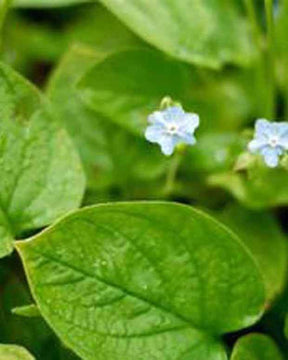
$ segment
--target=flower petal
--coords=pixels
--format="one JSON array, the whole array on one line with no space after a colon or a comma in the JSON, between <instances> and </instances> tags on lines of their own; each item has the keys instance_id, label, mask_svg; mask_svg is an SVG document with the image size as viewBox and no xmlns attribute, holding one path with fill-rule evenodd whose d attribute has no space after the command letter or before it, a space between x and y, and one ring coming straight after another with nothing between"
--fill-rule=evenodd
<instances>
[{"instance_id":1,"label":"flower petal","mask_svg":"<svg viewBox=\"0 0 288 360\"><path fill-rule=\"evenodd\" d=\"M167 135L163 135L159 143L161 147L161 151L162 151L164 155L168 156L172 155L173 152L177 142L172 136Z\"/></svg>"},{"instance_id":2,"label":"flower petal","mask_svg":"<svg viewBox=\"0 0 288 360\"><path fill-rule=\"evenodd\" d=\"M185 112L182 107L178 106L171 106L173 107L168 107L167 109L163 111L163 115L167 123L175 122L177 123L182 121L185 116Z\"/></svg>"},{"instance_id":3,"label":"flower petal","mask_svg":"<svg viewBox=\"0 0 288 360\"><path fill-rule=\"evenodd\" d=\"M196 143L196 139L192 134L188 134L184 133L186 134L181 135L181 137L179 137L180 141L178 141L186 144L191 145L197 144Z\"/></svg>"},{"instance_id":4,"label":"flower petal","mask_svg":"<svg viewBox=\"0 0 288 360\"><path fill-rule=\"evenodd\" d=\"M278 130L278 132L279 136L288 137L288 123L286 122L278 122L280 123L276 123Z\"/></svg>"},{"instance_id":5,"label":"flower petal","mask_svg":"<svg viewBox=\"0 0 288 360\"><path fill-rule=\"evenodd\" d=\"M278 142L279 146L281 146L284 150L288 150L288 136L286 137L282 137L284 136L280 137Z\"/></svg>"},{"instance_id":6,"label":"flower petal","mask_svg":"<svg viewBox=\"0 0 288 360\"><path fill-rule=\"evenodd\" d=\"M194 133L195 129L199 126L200 122L200 118L198 114L194 113L187 113L184 118L183 120L183 124L181 124L181 131L186 132L191 134Z\"/></svg>"},{"instance_id":7,"label":"flower petal","mask_svg":"<svg viewBox=\"0 0 288 360\"><path fill-rule=\"evenodd\" d=\"M148 117L148 122L153 125L155 124L156 126L156 124L161 125L165 124L165 119L162 112L160 111L156 111L154 112L150 115Z\"/></svg>"},{"instance_id":8,"label":"flower petal","mask_svg":"<svg viewBox=\"0 0 288 360\"><path fill-rule=\"evenodd\" d=\"M279 157L277 149L273 149L273 148L266 147L262 152L262 154L264 158L264 160L267 166L273 168L277 167L279 162Z\"/></svg>"},{"instance_id":9,"label":"flower petal","mask_svg":"<svg viewBox=\"0 0 288 360\"><path fill-rule=\"evenodd\" d=\"M248 146L248 150L252 153L255 153L265 146L267 145L267 141L263 139L256 138L249 142Z\"/></svg>"},{"instance_id":10,"label":"flower petal","mask_svg":"<svg viewBox=\"0 0 288 360\"><path fill-rule=\"evenodd\" d=\"M163 127L158 125L150 125L152 126L148 126L145 132L145 138L149 141L153 143L155 143L159 142L162 136L163 132Z\"/></svg>"},{"instance_id":11,"label":"flower petal","mask_svg":"<svg viewBox=\"0 0 288 360\"><path fill-rule=\"evenodd\" d=\"M258 119L256 122L255 129L255 133L256 137L266 137L271 131L271 124L268 120L264 119Z\"/></svg>"}]
</instances>

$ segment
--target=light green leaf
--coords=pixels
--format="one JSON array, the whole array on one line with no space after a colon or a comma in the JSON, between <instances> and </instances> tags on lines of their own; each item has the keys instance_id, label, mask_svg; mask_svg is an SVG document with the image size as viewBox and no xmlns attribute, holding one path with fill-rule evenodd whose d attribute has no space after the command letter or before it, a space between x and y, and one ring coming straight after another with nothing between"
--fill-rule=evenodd
<instances>
[{"instance_id":1,"label":"light green leaf","mask_svg":"<svg viewBox=\"0 0 288 360\"><path fill-rule=\"evenodd\" d=\"M216 68L228 62L244 64L250 60L253 53L247 26L245 21L239 12L237 1L209 0L158 0L151 3L151 0L100 0L107 7L141 37L158 48L179 59L189 62Z\"/></svg>"},{"instance_id":2,"label":"light green leaf","mask_svg":"<svg viewBox=\"0 0 288 360\"><path fill-rule=\"evenodd\" d=\"M101 205L84 209L74 213L32 239L16 243L24 264L29 282L40 312L64 342L85 360L105 359L122 360L174 360L178 359L217 360L226 360L227 356L219 339L221 334L252 325L262 314L264 303L264 285L257 266L237 237L212 218L190 207L171 203L139 203Z\"/></svg>"},{"instance_id":3,"label":"light green leaf","mask_svg":"<svg viewBox=\"0 0 288 360\"><path fill-rule=\"evenodd\" d=\"M38 91L7 66L0 63L0 171L1 175L0 182L0 232L2 236L0 240L0 255L5 255L11 248L8 240L22 235L24 231L33 230L48 225L60 216L73 209L78 207L82 199L85 182L81 165L77 154L72 143L64 130L60 128L48 104Z\"/></svg>"},{"instance_id":4,"label":"light green leaf","mask_svg":"<svg viewBox=\"0 0 288 360\"><path fill-rule=\"evenodd\" d=\"M263 164L261 164L247 170L248 171L239 173L230 171L216 174L210 177L209 181L210 185L221 187L228 191L242 203L248 207L258 209L286 205L288 202L288 190L287 186L288 176L288 171L282 168L272 169Z\"/></svg>"},{"instance_id":5,"label":"light green leaf","mask_svg":"<svg viewBox=\"0 0 288 360\"><path fill-rule=\"evenodd\" d=\"M13 308L12 311L13 314L25 317L37 317L41 316L41 315L37 306L38 305L33 304L28 305L22 306L21 306Z\"/></svg>"},{"instance_id":6,"label":"light green leaf","mask_svg":"<svg viewBox=\"0 0 288 360\"><path fill-rule=\"evenodd\" d=\"M25 7L37 7L35 8L42 7L47 7L62 6L66 6L76 4L85 3L94 0L15 0L14 6Z\"/></svg>"},{"instance_id":7,"label":"light green leaf","mask_svg":"<svg viewBox=\"0 0 288 360\"><path fill-rule=\"evenodd\" d=\"M59 113L61 121L70 134L79 150L87 175L89 188L98 189L108 187L112 185L122 184L127 188L127 181L133 182L137 178L138 186L140 180L150 180L159 177L166 168L167 161L157 148L147 146L146 141L128 133L99 113L106 104L103 103L96 112L89 109L83 104L75 87L80 77L98 61L103 57L89 47L83 46L74 46L64 57L50 80L47 93L52 103ZM129 146L129 152L126 151Z\"/></svg>"},{"instance_id":8,"label":"light green leaf","mask_svg":"<svg viewBox=\"0 0 288 360\"><path fill-rule=\"evenodd\" d=\"M265 335L261 334L258 334L250 334L239 339L234 347L232 355L231 360L282 360L284 359L279 350L276 344L272 339Z\"/></svg>"},{"instance_id":9,"label":"light green leaf","mask_svg":"<svg viewBox=\"0 0 288 360\"><path fill-rule=\"evenodd\" d=\"M248 84L249 77L249 87L251 90L251 77L250 72L240 71L233 71L221 74L210 71L206 71L191 67L185 64L173 61L159 52L141 49L118 52L105 57L103 61L98 62L84 75L79 84L79 95L88 106L95 111L107 117L128 130L143 137L144 130L147 125L147 116L152 112L158 109L161 99L168 95L177 101L181 102L187 111L198 112L201 116L201 130L236 130L246 117L256 112L257 105L252 102L253 97L249 97Z\"/></svg>"},{"instance_id":10,"label":"light green leaf","mask_svg":"<svg viewBox=\"0 0 288 360\"><path fill-rule=\"evenodd\" d=\"M224 222L228 226L236 233L250 250L259 265L265 281L268 300L272 300L281 293L286 283L287 277L287 240L280 228L280 227L273 215L267 212L255 212L242 208L238 206L227 207L218 218Z\"/></svg>"},{"instance_id":11,"label":"light green leaf","mask_svg":"<svg viewBox=\"0 0 288 360\"><path fill-rule=\"evenodd\" d=\"M183 100L187 94L191 78L189 68L184 65L166 58L162 54L149 50L133 50L116 53L106 58L101 62L96 64L84 77L79 84L81 96L85 102L95 110L110 118L119 124L135 133L143 136L144 129L147 125L147 117L150 112L158 108L161 100L164 96L168 95L177 100Z\"/></svg>"},{"instance_id":12,"label":"light green leaf","mask_svg":"<svg viewBox=\"0 0 288 360\"><path fill-rule=\"evenodd\" d=\"M15 345L6 345L0 344L0 360L35 360L35 359L27 350L22 347Z\"/></svg>"}]
</instances>

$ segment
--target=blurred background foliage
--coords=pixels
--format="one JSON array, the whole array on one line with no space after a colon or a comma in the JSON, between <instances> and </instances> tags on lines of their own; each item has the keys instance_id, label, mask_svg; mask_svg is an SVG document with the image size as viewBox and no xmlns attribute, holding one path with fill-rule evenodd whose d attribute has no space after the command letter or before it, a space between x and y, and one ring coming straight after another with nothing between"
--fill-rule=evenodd
<instances>
[{"instance_id":1,"label":"blurred background foliage","mask_svg":"<svg viewBox=\"0 0 288 360\"><path fill-rule=\"evenodd\" d=\"M60 7L29 7L32 3L28 0L19 0L16 7L9 13L4 30L2 59L38 86L46 93L59 117L59 121L67 128L81 155L87 178L87 188L83 205L115 200L166 199L189 203L209 210L245 238L265 272L266 283L271 301L265 318L253 329L271 335L286 353L288 348L283 332L288 292L279 297L286 285L287 252L286 237L281 229L287 230L288 174L285 169L271 170L259 165L248 166L244 155L255 118L271 116L271 84L269 78L269 63L263 61L267 45L262 36L250 29L252 45L247 43L247 59L241 59L245 66L232 62L220 65L199 60L192 64L187 62L184 54L178 55L181 59L165 54L151 45L159 41L146 42L135 34L99 3L86 3ZM32 302L18 257L14 254L0 262L0 342L22 344L41 360L70 360L77 359L59 341L40 317L27 318L12 314L11 309ZM169 194L163 191L165 177L172 160L163 157L158 148L146 142L143 136L147 115L159 106L160 99L167 94L182 102L186 109L201 114L202 124L197 136L198 145L188 151L181 165L175 186ZM275 57L277 104L275 117L280 120L288 119L288 48L287 43L288 21L288 2L281 8L275 7L276 29ZM256 4L260 29L265 30L264 2L259 0ZM231 346L243 332L226 337ZM243 16L246 10L243 3L236 1L236 6ZM39 0L41 6L46 4Z\"/></svg>"}]
</instances>

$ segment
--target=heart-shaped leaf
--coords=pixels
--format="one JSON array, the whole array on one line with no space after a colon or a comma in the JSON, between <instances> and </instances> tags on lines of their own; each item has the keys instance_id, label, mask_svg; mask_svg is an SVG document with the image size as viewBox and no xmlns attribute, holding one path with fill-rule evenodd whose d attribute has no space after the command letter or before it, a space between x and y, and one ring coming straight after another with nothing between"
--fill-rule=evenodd
<instances>
[{"instance_id":1,"label":"heart-shaped leaf","mask_svg":"<svg viewBox=\"0 0 288 360\"><path fill-rule=\"evenodd\" d=\"M250 37L247 25L239 11L239 6L235 0L226 1L220 0L159 0L151 2L151 0L101 0L109 9L127 24L130 28L147 41L162 50L182 60L216 68L227 62L242 64L250 60L254 52L250 42Z\"/></svg>"},{"instance_id":2,"label":"heart-shaped leaf","mask_svg":"<svg viewBox=\"0 0 288 360\"><path fill-rule=\"evenodd\" d=\"M35 360L35 359L27 350L22 347L15 345L6 345L0 344L0 360Z\"/></svg>"},{"instance_id":3,"label":"heart-shaped leaf","mask_svg":"<svg viewBox=\"0 0 288 360\"><path fill-rule=\"evenodd\" d=\"M233 350L231 360L283 360L283 357L275 342L267 336L262 334L250 334L239 339Z\"/></svg>"},{"instance_id":4,"label":"heart-shaped leaf","mask_svg":"<svg viewBox=\"0 0 288 360\"><path fill-rule=\"evenodd\" d=\"M219 339L222 334L249 326L259 319L264 305L264 285L256 264L237 237L226 228L209 216L190 207L171 203L143 203L101 205L81 210L67 217L49 229L27 241L18 242L16 246L23 260L31 288L40 311L65 344L72 348L82 359L137 360L189 359L206 360L227 360L226 352Z\"/></svg>"},{"instance_id":5,"label":"heart-shaped leaf","mask_svg":"<svg viewBox=\"0 0 288 360\"><path fill-rule=\"evenodd\" d=\"M12 250L12 238L20 236L26 231L40 228L49 224L68 211L77 208L81 201L85 185L85 181L80 161L72 143L64 130L60 128L56 120L56 116L51 110L45 99L25 80L7 66L0 63L0 171L1 175L0 182L0 256L4 256Z\"/></svg>"}]
</instances>

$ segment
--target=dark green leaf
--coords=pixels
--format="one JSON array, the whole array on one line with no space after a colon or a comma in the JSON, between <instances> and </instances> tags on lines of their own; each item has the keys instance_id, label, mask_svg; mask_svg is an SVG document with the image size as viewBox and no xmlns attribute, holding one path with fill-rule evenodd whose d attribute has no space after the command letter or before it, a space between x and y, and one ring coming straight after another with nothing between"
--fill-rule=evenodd
<instances>
[{"instance_id":1,"label":"dark green leaf","mask_svg":"<svg viewBox=\"0 0 288 360\"><path fill-rule=\"evenodd\" d=\"M15 6L24 7L37 7L35 8L41 7L45 7L64 6L88 2L94 0L15 0Z\"/></svg>"}]
</instances>

